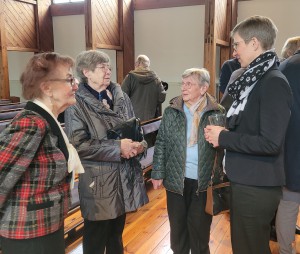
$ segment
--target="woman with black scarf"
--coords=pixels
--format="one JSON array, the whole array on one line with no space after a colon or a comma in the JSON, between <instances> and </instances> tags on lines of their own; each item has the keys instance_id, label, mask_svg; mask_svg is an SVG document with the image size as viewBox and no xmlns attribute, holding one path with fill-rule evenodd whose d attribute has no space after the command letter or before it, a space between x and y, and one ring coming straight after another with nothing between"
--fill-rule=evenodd
<instances>
[{"instance_id":1,"label":"woman with black scarf","mask_svg":"<svg viewBox=\"0 0 300 254\"><path fill-rule=\"evenodd\" d=\"M237 24L231 33L233 40L234 57L238 59L245 71L234 81L228 86L228 92L234 101L227 114L228 125L227 129L215 126L206 126L205 131L205 138L215 147L220 147L226 149L225 168L231 183L232 202L231 207L231 235L233 254L266 254L271 253L269 246L270 228L270 223L278 206L282 193L281 188L285 183L283 159L284 151L283 146L290 115L292 100L291 90L285 77L278 69L278 59L273 47L277 32L277 28L269 18L260 16L253 16Z\"/></svg>"}]
</instances>

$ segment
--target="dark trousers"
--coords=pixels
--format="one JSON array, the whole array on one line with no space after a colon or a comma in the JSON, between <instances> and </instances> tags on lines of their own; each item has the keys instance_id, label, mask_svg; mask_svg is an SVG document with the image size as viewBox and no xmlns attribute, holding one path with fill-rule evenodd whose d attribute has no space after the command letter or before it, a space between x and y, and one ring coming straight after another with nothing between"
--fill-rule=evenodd
<instances>
[{"instance_id":1,"label":"dark trousers","mask_svg":"<svg viewBox=\"0 0 300 254\"><path fill-rule=\"evenodd\" d=\"M10 239L1 237L2 254L59 254L65 254L64 231L63 227L55 232L45 236L34 238L21 240L17 239Z\"/></svg>"},{"instance_id":2,"label":"dark trousers","mask_svg":"<svg viewBox=\"0 0 300 254\"><path fill-rule=\"evenodd\" d=\"M233 254L271 254L269 244L270 236L271 222L274 216L280 200L282 193L281 187L265 187L249 186L231 183L231 205L230 209L231 225L231 237Z\"/></svg>"},{"instance_id":3,"label":"dark trousers","mask_svg":"<svg viewBox=\"0 0 300 254\"><path fill-rule=\"evenodd\" d=\"M123 254L123 248L122 235L124 228L125 224L126 214L125 214L113 219L109 220L95 221L84 220L83 239L83 254L102 254L104 253L109 254Z\"/></svg>"},{"instance_id":4,"label":"dark trousers","mask_svg":"<svg viewBox=\"0 0 300 254\"><path fill-rule=\"evenodd\" d=\"M186 178L184 182L184 194L182 195L167 191L167 206L170 224L170 228L171 248L175 254L189 254L191 249L191 254L210 254L209 247L210 227L213 217L205 212L206 196L206 192L200 192L198 196L196 192L198 184L196 180Z\"/></svg>"}]
</instances>

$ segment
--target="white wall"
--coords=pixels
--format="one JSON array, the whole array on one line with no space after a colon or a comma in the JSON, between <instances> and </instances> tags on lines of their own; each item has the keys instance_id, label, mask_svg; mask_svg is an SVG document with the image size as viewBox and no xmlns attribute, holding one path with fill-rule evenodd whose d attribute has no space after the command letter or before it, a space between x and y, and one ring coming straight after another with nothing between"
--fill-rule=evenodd
<instances>
[{"instance_id":1,"label":"white wall","mask_svg":"<svg viewBox=\"0 0 300 254\"><path fill-rule=\"evenodd\" d=\"M27 63L34 53L32 52L26 52L8 51L8 68L9 72L10 88L10 95L13 96L20 97L21 102L22 101L24 100L22 96L22 88L19 80L21 75L24 70Z\"/></svg>"},{"instance_id":2,"label":"white wall","mask_svg":"<svg viewBox=\"0 0 300 254\"><path fill-rule=\"evenodd\" d=\"M250 1L242 1L238 3L238 23L248 17L255 15L262 15L271 18L276 25L278 29L278 33L277 38L275 45L275 49L279 57L281 57L281 50L287 38L300 35L300 29L299 31L300 23L300 17L299 13L300 5L300 0L254 0Z\"/></svg>"},{"instance_id":3,"label":"white wall","mask_svg":"<svg viewBox=\"0 0 300 254\"><path fill-rule=\"evenodd\" d=\"M53 17L54 44L54 50L59 53L71 56L75 59L78 53L86 49L85 38L85 24L84 15L72 15L70 16L59 16Z\"/></svg>"},{"instance_id":4,"label":"white wall","mask_svg":"<svg viewBox=\"0 0 300 254\"><path fill-rule=\"evenodd\" d=\"M162 80L169 83L169 89L167 92L167 98L162 108L168 105L169 99L180 94L180 86L177 84L181 82L181 75L185 69L192 67L203 67L204 45L204 34L205 6L194 6L135 11L134 16L135 22L134 26L135 46L135 55L145 54L150 58L151 64L150 68L155 71Z\"/></svg>"},{"instance_id":5,"label":"white wall","mask_svg":"<svg viewBox=\"0 0 300 254\"><path fill-rule=\"evenodd\" d=\"M172 82L181 80L181 75L184 70L191 67L203 65L204 31L205 6L190 6L186 7L168 8L148 10L143 10L135 11L134 17L135 21L134 29L135 43L135 55L145 54L151 59L151 68L157 72L161 79Z\"/></svg>"},{"instance_id":6,"label":"white wall","mask_svg":"<svg viewBox=\"0 0 300 254\"><path fill-rule=\"evenodd\" d=\"M63 16L53 17L54 42L54 50L59 53L63 54L67 54L75 59L78 54L82 51L86 50L85 35L85 24L84 15L72 15L70 16ZM100 49L108 54L110 58L112 67L112 80L115 81L117 76L116 71L116 51L112 50Z\"/></svg>"}]
</instances>

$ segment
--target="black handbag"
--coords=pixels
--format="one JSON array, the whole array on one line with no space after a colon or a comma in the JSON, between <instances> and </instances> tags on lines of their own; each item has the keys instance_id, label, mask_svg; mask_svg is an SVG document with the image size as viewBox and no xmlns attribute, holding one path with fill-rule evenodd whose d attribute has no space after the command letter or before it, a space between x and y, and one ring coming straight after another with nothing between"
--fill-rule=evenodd
<instances>
[{"instance_id":1,"label":"black handbag","mask_svg":"<svg viewBox=\"0 0 300 254\"><path fill-rule=\"evenodd\" d=\"M138 141L139 142L143 140L143 137L140 124L140 119L135 117L133 117L119 124L112 128L107 131L107 138L110 139L122 139L126 138L130 139L134 141Z\"/></svg>"},{"instance_id":2,"label":"black handbag","mask_svg":"<svg viewBox=\"0 0 300 254\"><path fill-rule=\"evenodd\" d=\"M217 158L216 154L214 165L210 182L208 187L207 188L207 197L205 211L207 213L214 216L215 215L221 214L229 211L230 203L230 183L225 175L222 177L221 182L215 185L213 184L213 180L216 163Z\"/></svg>"}]
</instances>

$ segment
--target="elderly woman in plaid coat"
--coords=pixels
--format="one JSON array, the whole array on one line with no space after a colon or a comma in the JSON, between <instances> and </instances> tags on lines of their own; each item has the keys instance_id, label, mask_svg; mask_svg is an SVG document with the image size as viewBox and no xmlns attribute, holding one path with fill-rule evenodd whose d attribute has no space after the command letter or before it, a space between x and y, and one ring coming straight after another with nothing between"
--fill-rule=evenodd
<instances>
[{"instance_id":1,"label":"elderly woman in plaid coat","mask_svg":"<svg viewBox=\"0 0 300 254\"><path fill-rule=\"evenodd\" d=\"M53 53L42 53L32 57L21 77L24 98L29 100L24 110L15 117L10 124L0 135L0 231L3 254L12 254L16 253L29 254L39 253L45 254L52 253L61 254L65 253L63 223L69 207L70 189L70 183L75 170L83 171L77 152L69 142L60 125L56 119L59 113L63 112L67 107L75 103L75 92L78 88L72 73L73 59Z\"/></svg>"}]
</instances>

